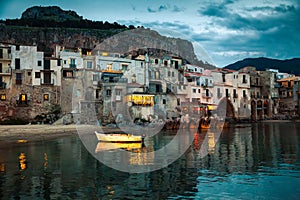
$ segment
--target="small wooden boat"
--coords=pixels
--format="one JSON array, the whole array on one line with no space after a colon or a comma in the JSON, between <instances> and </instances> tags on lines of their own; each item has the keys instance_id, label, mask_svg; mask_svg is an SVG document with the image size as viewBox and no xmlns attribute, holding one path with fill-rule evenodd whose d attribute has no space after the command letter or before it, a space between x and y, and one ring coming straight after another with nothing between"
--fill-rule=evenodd
<instances>
[{"instance_id":1,"label":"small wooden boat","mask_svg":"<svg viewBox=\"0 0 300 200\"><path fill-rule=\"evenodd\" d=\"M104 133L100 133L96 131L95 132L96 136L99 141L110 142L121 142L119 143L126 142L141 142L143 141L143 137L141 136L137 136L129 134L121 133L110 133L106 134Z\"/></svg>"}]
</instances>

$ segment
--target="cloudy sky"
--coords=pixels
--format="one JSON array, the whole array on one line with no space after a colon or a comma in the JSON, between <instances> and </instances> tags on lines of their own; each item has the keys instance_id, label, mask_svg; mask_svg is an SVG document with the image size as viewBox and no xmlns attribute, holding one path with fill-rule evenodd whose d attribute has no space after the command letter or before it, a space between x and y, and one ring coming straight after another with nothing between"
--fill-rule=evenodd
<instances>
[{"instance_id":1,"label":"cloudy sky","mask_svg":"<svg viewBox=\"0 0 300 200\"><path fill-rule=\"evenodd\" d=\"M183 38L193 42L198 57L209 62L221 67L247 57L267 57L281 59L287 59L300 56L300 15L299 0L126 0L83 0L29 0L25 1L17 0L0 0L0 19L13 18L20 18L22 12L31 6L38 5L44 6L49 5L56 5L65 10L74 10L84 18L99 21L117 22L121 24L129 25L142 26L157 30L164 35Z\"/></svg>"}]
</instances>

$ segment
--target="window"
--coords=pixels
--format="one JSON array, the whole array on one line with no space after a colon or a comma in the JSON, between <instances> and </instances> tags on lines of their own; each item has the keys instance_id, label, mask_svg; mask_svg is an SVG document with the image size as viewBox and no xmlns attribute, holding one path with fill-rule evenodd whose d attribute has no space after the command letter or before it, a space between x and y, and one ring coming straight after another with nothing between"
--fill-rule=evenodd
<instances>
[{"instance_id":1,"label":"window","mask_svg":"<svg viewBox=\"0 0 300 200\"><path fill-rule=\"evenodd\" d=\"M61 66L61 60L59 58L57 61L57 66Z\"/></svg>"},{"instance_id":2,"label":"window","mask_svg":"<svg viewBox=\"0 0 300 200\"><path fill-rule=\"evenodd\" d=\"M42 61L40 59L37 64L38 66L42 66Z\"/></svg>"},{"instance_id":3,"label":"window","mask_svg":"<svg viewBox=\"0 0 300 200\"><path fill-rule=\"evenodd\" d=\"M246 98L247 97L246 90L243 90L243 97Z\"/></svg>"},{"instance_id":4,"label":"window","mask_svg":"<svg viewBox=\"0 0 300 200\"><path fill-rule=\"evenodd\" d=\"M70 59L70 68L76 68L75 59L71 58Z\"/></svg>"},{"instance_id":5,"label":"window","mask_svg":"<svg viewBox=\"0 0 300 200\"><path fill-rule=\"evenodd\" d=\"M45 101L49 101L49 94L43 94L43 100Z\"/></svg>"},{"instance_id":6,"label":"window","mask_svg":"<svg viewBox=\"0 0 300 200\"><path fill-rule=\"evenodd\" d=\"M196 89L193 89L193 93L196 93Z\"/></svg>"},{"instance_id":7,"label":"window","mask_svg":"<svg viewBox=\"0 0 300 200\"><path fill-rule=\"evenodd\" d=\"M180 106L180 98L177 98L177 105Z\"/></svg>"},{"instance_id":8,"label":"window","mask_svg":"<svg viewBox=\"0 0 300 200\"><path fill-rule=\"evenodd\" d=\"M31 76L31 72L28 72L28 76Z\"/></svg>"},{"instance_id":9,"label":"window","mask_svg":"<svg viewBox=\"0 0 300 200\"><path fill-rule=\"evenodd\" d=\"M227 97L229 97L229 90L227 89L225 90L226 96Z\"/></svg>"},{"instance_id":10,"label":"window","mask_svg":"<svg viewBox=\"0 0 300 200\"><path fill-rule=\"evenodd\" d=\"M168 72L168 77L172 76L171 75L171 72L169 70Z\"/></svg>"},{"instance_id":11,"label":"window","mask_svg":"<svg viewBox=\"0 0 300 200\"><path fill-rule=\"evenodd\" d=\"M87 69L92 69L92 62L91 61L87 61Z\"/></svg>"},{"instance_id":12,"label":"window","mask_svg":"<svg viewBox=\"0 0 300 200\"><path fill-rule=\"evenodd\" d=\"M18 85L22 84L22 73L16 73L16 84Z\"/></svg>"},{"instance_id":13,"label":"window","mask_svg":"<svg viewBox=\"0 0 300 200\"><path fill-rule=\"evenodd\" d=\"M202 90L198 89L198 93L201 93L201 91Z\"/></svg>"},{"instance_id":14,"label":"window","mask_svg":"<svg viewBox=\"0 0 300 200\"><path fill-rule=\"evenodd\" d=\"M65 70L63 72L63 77L66 78L66 77L69 78L73 78L74 76L73 75L73 71L69 71Z\"/></svg>"},{"instance_id":15,"label":"window","mask_svg":"<svg viewBox=\"0 0 300 200\"><path fill-rule=\"evenodd\" d=\"M122 64L121 66L123 71L126 71L128 69L128 65Z\"/></svg>"},{"instance_id":16,"label":"window","mask_svg":"<svg viewBox=\"0 0 300 200\"><path fill-rule=\"evenodd\" d=\"M111 96L111 91L112 90L108 89L106 91L106 96Z\"/></svg>"},{"instance_id":17,"label":"window","mask_svg":"<svg viewBox=\"0 0 300 200\"><path fill-rule=\"evenodd\" d=\"M163 99L163 103L165 106L166 102L166 99Z\"/></svg>"},{"instance_id":18,"label":"window","mask_svg":"<svg viewBox=\"0 0 300 200\"><path fill-rule=\"evenodd\" d=\"M27 94L20 94L19 97L18 104L21 105L27 105L28 102L26 101L28 101Z\"/></svg>"},{"instance_id":19,"label":"window","mask_svg":"<svg viewBox=\"0 0 300 200\"><path fill-rule=\"evenodd\" d=\"M20 45L16 45L16 51L19 51L20 49Z\"/></svg>"},{"instance_id":20,"label":"window","mask_svg":"<svg viewBox=\"0 0 300 200\"><path fill-rule=\"evenodd\" d=\"M243 75L243 79L242 83L247 83L246 75Z\"/></svg>"},{"instance_id":21,"label":"window","mask_svg":"<svg viewBox=\"0 0 300 200\"><path fill-rule=\"evenodd\" d=\"M143 68L143 62L141 62L141 68Z\"/></svg>"},{"instance_id":22,"label":"window","mask_svg":"<svg viewBox=\"0 0 300 200\"><path fill-rule=\"evenodd\" d=\"M44 69L46 70L50 70L50 60L44 60Z\"/></svg>"},{"instance_id":23,"label":"window","mask_svg":"<svg viewBox=\"0 0 300 200\"><path fill-rule=\"evenodd\" d=\"M3 101L7 100L6 99L6 94L1 94L0 96L0 100Z\"/></svg>"},{"instance_id":24,"label":"window","mask_svg":"<svg viewBox=\"0 0 300 200\"><path fill-rule=\"evenodd\" d=\"M206 94L207 98L209 95L209 91L210 90L206 89Z\"/></svg>"},{"instance_id":25,"label":"window","mask_svg":"<svg viewBox=\"0 0 300 200\"><path fill-rule=\"evenodd\" d=\"M173 71L172 73L172 77L176 76L175 75Z\"/></svg>"},{"instance_id":26,"label":"window","mask_svg":"<svg viewBox=\"0 0 300 200\"><path fill-rule=\"evenodd\" d=\"M35 72L35 78L40 78L40 72Z\"/></svg>"},{"instance_id":27,"label":"window","mask_svg":"<svg viewBox=\"0 0 300 200\"><path fill-rule=\"evenodd\" d=\"M68 61L64 60L64 64L67 64L67 62Z\"/></svg>"},{"instance_id":28,"label":"window","mask_svg":"<svg viewBox=\"0 0 300 200\"><path fill-rule=\"evenodd\" d=\"M155 59L155 64L158 64L158 59Z\"/></svg>"},{"instance_id":29,"label":"window","mask_svg":"<svg viewBox=\"0 0 300 200\"><path fill-rule=\"evenodd\" d=\"M179 68L178 61L175 61L175 69L178 69Z\"/></svg>"},{"instance_id":30,"label":"window","mask_svg":"<svg viewBox=\"0 0 300 200\"><path fill-rule=\"evenodd\" d=\"M99 79L97 78L99 78L98 74L93 74L93 81L98 81Z\"/></svg>"},{"instance_id":31,"label":"window","mask_svg":"<svg viewBox=\"0 0 300 200\"><path fill-rule=\"evenodd\" d=\"M166 59L164 62L164 66L167 66L168 65L168 61Z\"/></svg>"},{"instance_id":32,"label":"window","mask_svg":"<svg viewBox=\"0 0 300 200\"><path fill-rule=\"evenodd\" d=\"M3 49L0 49L0 58L3 58Z\"/></svg>"},{"instance_id":33,"label":"window","mask_svg":"<svg viewBox=\"0 0 300 200\"><path fill-rule=\"evenodd\" d=\"M116 94L117 96L121 96L122 92L122 90L120 89L116 89Z\"/></svg>"},{"instance_id":34,"label":"window","mask_svg":"<svg viewBox=\"0 0 300 200\"><path fill-rule=\"evenodd\" d=\"M15 61L15 69L20 69L20 58L16 58Z\"/></svg>"}]
</instances>

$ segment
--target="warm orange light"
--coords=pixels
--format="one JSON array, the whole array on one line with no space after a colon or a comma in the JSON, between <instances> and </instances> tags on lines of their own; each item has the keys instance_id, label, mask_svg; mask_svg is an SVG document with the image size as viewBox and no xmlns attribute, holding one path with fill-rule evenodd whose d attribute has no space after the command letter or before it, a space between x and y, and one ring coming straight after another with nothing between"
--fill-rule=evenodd
<instances>
[{"instance_id":1,"label":"warm orange light","mask_svg":"<svg viewBox=\"0 0 300 200\"><path fill-rule=\"evenodd\" d=\"M26 161L26 157L25 153L21 153L19 156L19 160L20 168L22 171L26 169L27 168Z\"/></svg>"},{"instance_id":2,"label":"warm orange light","mask_svg":"<svg viewBox=\"0 0 300 200\"><path fill-rule=\"evenodd\" d=\"M23 94L21 96L21 101L24 102L26 101L26 96L27 95Z\"/></svg>"}]
</instances>

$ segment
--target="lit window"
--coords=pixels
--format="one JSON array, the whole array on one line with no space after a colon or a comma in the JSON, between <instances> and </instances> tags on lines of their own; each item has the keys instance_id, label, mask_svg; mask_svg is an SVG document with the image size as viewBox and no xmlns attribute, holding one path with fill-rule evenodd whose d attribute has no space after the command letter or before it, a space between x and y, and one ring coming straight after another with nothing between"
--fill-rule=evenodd
<instances>
[{"instance_id":1,"label":"lit window","mask_svg":"<svg viewBox=\"0 0 300 200\"><path fill-rule=\"evenodd\" d=\"M3 101L7 100L6 99L6 94L1 94L0 96L0 100Z\"/></svg>"},{"instance_id":2,"label":"lit window","mask_svg":"<svg viewBox=\"0 0 300 200\"><path fill-rule=\"evenodd\" d=\"M49 101L49 94L44 94L43 97L44 102L45 101Z\"/></svg>"},{"instance_id":3,"label":"lit window","mask_svg":"<svg viewBox=\"0 0 300 200\"><path fill-rule=\"evenodd\" d=\"M21 94L21 100L22 102L26 102L27 100L27 95L25 94Z\"/></svg>"}]
</instances>

